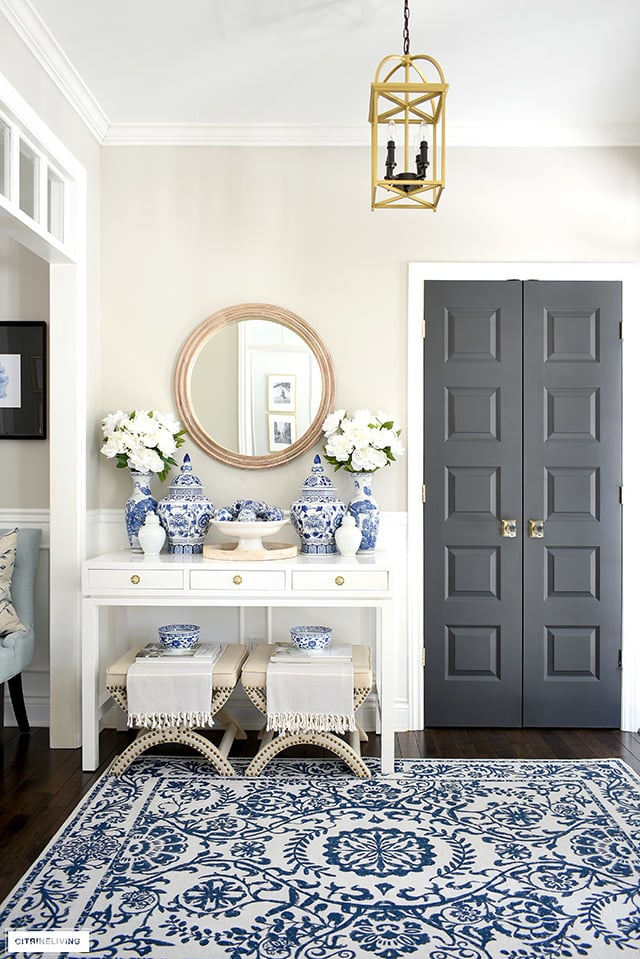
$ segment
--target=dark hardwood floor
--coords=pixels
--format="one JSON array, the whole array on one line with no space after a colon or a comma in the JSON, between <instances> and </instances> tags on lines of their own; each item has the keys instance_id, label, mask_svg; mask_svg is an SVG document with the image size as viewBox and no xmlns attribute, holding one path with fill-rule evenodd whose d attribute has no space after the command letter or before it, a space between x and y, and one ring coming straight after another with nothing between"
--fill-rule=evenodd
<instances>
[{"instance_id":1,"label":"dark hardwood floor","mask_svg":"<svg viewBox=\"0 0 640 959\"><path fill-rule=\"evenodd\" d=\"M33 729L29 735L20 735L15 727L0 728L2 759L2 778L0 784L0 834L2 838L0 862L0 902L4 899L113 759L132 738L133 734L106 730L100 736L100 767L94 772L82 772L80 750L50 750L48 728ZM616 730L520 729L486 729L430 728L396 735L396 754L398 758L459 758L586 759L619 757L640 775L640 735ZM254 756L257 746L256 734L251 732L247 741L235 743L231 756ZM363 749L363 755L379 756L379 737L371 734ZM283 755L310 755L309 751L297 749Z\"/></svg>"}]
</instances>

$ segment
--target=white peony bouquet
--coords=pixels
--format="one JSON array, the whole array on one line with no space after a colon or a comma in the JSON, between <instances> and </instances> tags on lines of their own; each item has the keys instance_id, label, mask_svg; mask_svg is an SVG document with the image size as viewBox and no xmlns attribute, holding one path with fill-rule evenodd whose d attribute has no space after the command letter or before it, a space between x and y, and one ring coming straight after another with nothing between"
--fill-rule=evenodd
<instances>
[{"instance_id":1,"label":"white peony bouquet","mask_svg":"<svg viewBox=\"0 0 640 959\"><path fill-rule=\"evenodd\" d=\"M171 466L177 466L172 454L185 442L184 436L185 432L178 421L172 415L146 410L137 410L127 413L119 410L106 416L102 422L103 443L100 452L108 458L116 458L118 468L127 468L139 472L152 472L157 473L161 481L165 481Z\"/></svg>"},{"instance_id":2,"label":"white peony bouquet","mask_svg":"<svg viewBox=\"0 0 640 959\"><path fill-rule=\"evenodd\" d=\"M400 437L401 430L395 428L391 417L380 411L375 416L368 410L357 410L350 413L342 408L329 414L326 418L322 427L326 440L323 450L325 458L337 469L343 468L352 473L365 472L373 472L386 466L404 452Z\"/></svg>"}]
</instances>

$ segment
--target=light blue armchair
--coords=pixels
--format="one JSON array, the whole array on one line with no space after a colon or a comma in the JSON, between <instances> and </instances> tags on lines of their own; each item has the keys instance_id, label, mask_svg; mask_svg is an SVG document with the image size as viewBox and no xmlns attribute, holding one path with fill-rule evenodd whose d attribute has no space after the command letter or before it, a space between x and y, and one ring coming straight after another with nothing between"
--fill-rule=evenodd
<instances>
[{"instance_id":1,"label":"light blue armchair","mask_svg":"<svg viewBox=\"0 0 640 959\"><path fill-rule=\"evenodd\" d=\"M0 638L0 704L2 711L0 718L3 723L4 711L4 682L7 680L15 717L21 733L28 733L30 729L24 702L21 673L32 661L35 641L34 620L35 594L35 580L42 530L38 529L18 529L15 563L11 587L12 602L21 622L26 628L8 634ZM0 530L1 535L9 530Z\"/></svg>"}]
</instances>

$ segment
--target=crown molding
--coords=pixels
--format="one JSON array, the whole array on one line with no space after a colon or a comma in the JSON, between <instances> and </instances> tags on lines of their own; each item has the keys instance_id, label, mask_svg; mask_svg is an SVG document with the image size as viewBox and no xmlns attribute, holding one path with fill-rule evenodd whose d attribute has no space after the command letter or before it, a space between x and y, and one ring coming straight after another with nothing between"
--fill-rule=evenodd
<instances>
[{"instance_id":1,"label":"crown molding","mask_svg":"<svg viewBox=\"0 0 640 959\"><path fill-rule=\"evenodd\" d=\"M27 0L0 0L0 11L6 18L40 65L70 104L98 142L102 144L109 128L109 120L80 76L38 14Z\"/></svg>"},{"instance_id":2,"label":"crown molding","mask_svg":"<svg viewBox=\"0 0 640 959\"><path fill-rule=\"evenodd\" d=\"M640 145L640 125L558 126L540 126L530 123L522 126L506 125L455 125L447 124L447 146L512 147L631 147Z\"/></svg>"},{"instance_id":3,"label":"crown molding","mask_svg":"<svg viewBox=\"0 0 640 959\"><path fill-rule=\"evenodd\" d=\"M0 10L35 58L99 143L108 146L156 145L189 146L263 146L286 147L322 146L327 147L361 147L370 145L370 128L368 123L321 125L306 124L112 123L36 11L28 0L0 0ZM525 126L457 124L447 123L447 144L452 147L640 147L640 125L563 126L543 127L531 123Z\"/></svg>"}]
</instances>

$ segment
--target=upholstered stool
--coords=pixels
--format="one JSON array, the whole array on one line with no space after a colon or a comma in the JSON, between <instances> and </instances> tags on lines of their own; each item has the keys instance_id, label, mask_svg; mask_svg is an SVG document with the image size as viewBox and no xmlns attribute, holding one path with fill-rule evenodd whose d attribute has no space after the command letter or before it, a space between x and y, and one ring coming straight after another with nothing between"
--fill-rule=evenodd
<instances>
[{"instance_id":1,"label":"upholstered stool","mask_svg":"<svg viewBox=\"0 0 640 959\"><path fill-rule=\"evenodd\" d=\"M227 645L212 668L212 695L211 712L224 727L225 731L219 747L215 746L206 738L192 728L183 726L155 729L141 728L137 737L116 759L109 770L112 775L119 775L128 767L131 761L151 746L170 743L178 743L191 746L208 759L221 775L235 775L234 771L227 757L234 739L246 739L246 733L223 707L238 683L242 666L248 655L248 649L242 645ZM129 650L107 668L106 684L108 691L115 701L124 711L128 713L127 688L127 674L141 646Z\"/></svg>"},{"instance_id":2,"label":"upholstered stool","mask_svg":"<svg viewBox=\"0 0 640 959\"><path fill-rule=\"evenodd\" d=\"M349 742L334 733L315 731L282 732L278 733L264 732L262 746L246 770L246 775L251 776L259 775L269 761L286 748L301 744L309 744L323 747L343 759L359 778L370 778L370 773L360 756L360 742L368 740L365 731L356 723L356 729L348 734ZM278 647L273 645L257 645L250 654L242 669L241 681L246 694L263 715L267 716L267 667L270 659ZM354 674L354 710L363 704L372 687L371 653L367 646L355 645L351 648Z\"/></svg>"}]
</instances>

